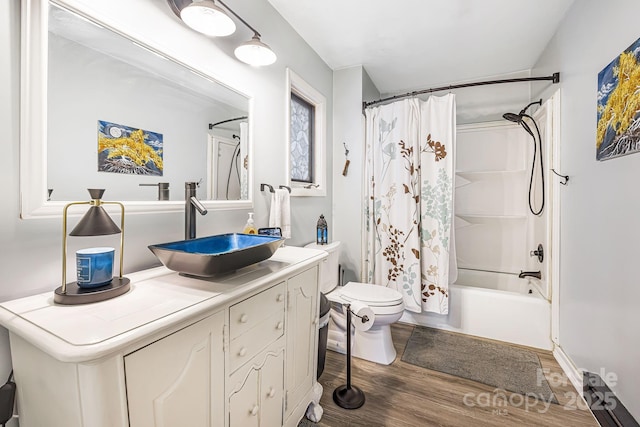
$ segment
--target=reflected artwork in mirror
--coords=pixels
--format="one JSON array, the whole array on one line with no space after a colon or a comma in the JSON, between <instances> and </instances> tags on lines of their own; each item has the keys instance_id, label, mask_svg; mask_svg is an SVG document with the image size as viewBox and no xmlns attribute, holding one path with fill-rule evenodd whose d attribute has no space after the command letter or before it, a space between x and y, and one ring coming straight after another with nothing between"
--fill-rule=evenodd
<instances>
[{"instance_id":1,"label":"reflected artwork in mirror","mask_svg":"<svg viewBox=\"0 0 640 427\"><path fill-rule=\"evenodd\" d=\"M23 61L28 61L32 75L27 76L26 83L31 85L27 94L41 88L40 98L45 104L41 111L26 111L23 125L22 151L27 156L21 164L22 217L50 214L51 208L82 197L87 187L108 188L110 196L133 207L130 211L179 210L184 200L184 182L198 182L198 199L207 201L208 208L250 205L250 98L219 83L200 71L92 18L52 1L29 0L34 6L28 11L27 23L46 37L45 49L38 51L37 36L23 33L24 49ZM109 135L105 134L105 123L109 124ZM76 184L81 177L84 185ZM134 143L144 151L133 148ZM106 168L105 164L118 166Z\"/></svg>"}]
</instances>

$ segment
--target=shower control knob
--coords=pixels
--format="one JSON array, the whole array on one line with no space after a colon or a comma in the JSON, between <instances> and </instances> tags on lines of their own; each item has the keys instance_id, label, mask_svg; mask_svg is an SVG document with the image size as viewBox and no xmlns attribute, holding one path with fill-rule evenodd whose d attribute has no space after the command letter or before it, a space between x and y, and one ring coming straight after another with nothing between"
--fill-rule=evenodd
<instances>
[{"instance_id":1,"label":"shower control knob","mask_svg":"<svg viewBox=\"0 0 640 427\"><path fill-rule=\"evenodd\" d=\"M544 252L542 244L539 244L537 248L537 250L530 251L530 256L533 257L537 257L539 262L542 263L544 259Z\"/></svg>"}]
</instances>

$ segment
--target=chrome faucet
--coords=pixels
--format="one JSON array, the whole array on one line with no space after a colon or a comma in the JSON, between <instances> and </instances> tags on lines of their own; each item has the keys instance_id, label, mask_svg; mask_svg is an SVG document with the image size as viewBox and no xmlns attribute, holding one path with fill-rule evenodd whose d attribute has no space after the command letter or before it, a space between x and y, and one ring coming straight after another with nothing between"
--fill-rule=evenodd
<instances>
[{"instance_id":1,"label":"chrome faucet","mask_svg":"<svg viewBox=\"0 0 640 427\"><path fill-rule=\"evenodd\" d=\"M526 271L521 271L518 276L519 278L532 277L536 278L540 280L541 280L541 271L530 271L524 272Z\"/></svg>"},{"instance_id":2,"label":"chrome faucet","mask_svg":"<svg viewBox=\"0 0 640 427\"><path fill-rule=\"evenodd\" d=\"M188 240L196 238L196 210L202 215L206 215L208 211L196 197L197 182L185 182L185 240Z\"/></svg>"}]
</instances>

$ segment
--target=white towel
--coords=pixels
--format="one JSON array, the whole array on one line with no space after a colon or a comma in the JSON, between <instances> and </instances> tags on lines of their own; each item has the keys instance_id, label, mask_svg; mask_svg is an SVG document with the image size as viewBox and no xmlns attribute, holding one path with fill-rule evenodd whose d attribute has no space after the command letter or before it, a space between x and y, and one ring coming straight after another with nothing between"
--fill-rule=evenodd
<instances>
[{"instance_id":1,"label":"white towel","mask_svg":"<svg viewBox=\"0 0 640 427\"><path fill-rule=\"evenodd\" d=\"M276 189L272 196L269 223L269 227L280 227L284 238L291 238L291 226L290 203L290 195L287 189Z\"/></svg>"}]
</instances>

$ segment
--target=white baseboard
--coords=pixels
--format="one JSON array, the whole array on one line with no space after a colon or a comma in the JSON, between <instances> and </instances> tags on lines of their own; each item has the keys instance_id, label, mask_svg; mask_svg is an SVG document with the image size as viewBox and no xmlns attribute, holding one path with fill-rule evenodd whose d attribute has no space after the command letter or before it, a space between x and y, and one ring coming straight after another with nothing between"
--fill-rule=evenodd
<instances>
[{"instance_id":1,"label":"white baseboard","mask_svg":"<svg viewBox=\"0 0 640 427\"><path fill-rule=\"evenodd\" d=\"M572 360L568 357L564 351L559 345L555 345L553 352L554 357L578 393L582 396L583 386L583 377L582 373L575 365Z\"/></svg>"},{"instance_id":2,"label":"white baseboard","mask_svg":"<svg viewBox=\"0 0 640 427\"><path fill-rule=\"evenodd\" d=\"M578 394L586 405L583 395L583 374L559 345L555 345L553 352L554 357L576 390Z\"/></svg>"}]
</instances>

